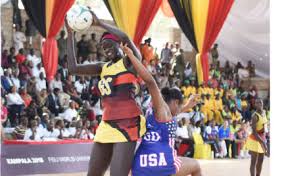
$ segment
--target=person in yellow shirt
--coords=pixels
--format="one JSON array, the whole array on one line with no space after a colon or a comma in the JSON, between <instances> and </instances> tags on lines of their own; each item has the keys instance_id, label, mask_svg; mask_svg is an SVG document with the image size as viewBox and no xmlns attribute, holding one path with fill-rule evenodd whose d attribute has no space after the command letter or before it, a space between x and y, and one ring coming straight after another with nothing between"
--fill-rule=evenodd
<instances>
[{"instance_id":1,"label":"person in yellow shirt","mask_svg":"<svg viewBox=\"0 0 286 176\"><path fill-rule=\"evenodd\" d=\"M200 95L204 95L202 94L206 95L207 93L206 88L203 82L199 87L198 90L198 94Z\"/></svg>"},{"instance_id":2,"label":"person in yellow shirt","mask_svg":"<svg viewBox=\"0 0 286 176\"><path fill-rule=\"evenodd\" d=\"M222 98L224 93L224 88L223 90L220 86L218 87L214 90L214 92L215 96L218 92L220 96L220 98Z\"/></svg>"},{"instance_id":3,"label":"person in yellow shirt","mask_svg":"<svg viewBox=\"0 0 286 176\"><path fill-rule=\"evenodd\" d=\"M190 96L191 92L189 91L191 91L190 86L190 81L189 80L185 80L184 83L185 84L181 87L181 91L182 91L185 98L188 98Z\"/></svg>"},{"instance_id":4,"label":"person in yellow shirt","mask_svg":"<svg viewBox=\"0 0 286 176\"><path fill-rule=\"evenodd\" d=\"M242 118L242 117L241 113L238 112L236 107L234 106L232 106L231 109L231 121L235 121L239 122Z\"/></svg>"},{"instance_id":5,"label":"person in yellow shirt","mask_svg":"<svg viewBox=\"0 0 286 176\"><path fill-rule=\"evenodd\" d=\"M210 94L211 98L214 98L215 94L214 95L214 90L212 86L211 82L209 82L207 87L205 89L208 95L209 94Z\"/></svg>"},{"instance_id":6,"label":"person in yellow shirt","mask_svg":"<svg viewBox=\"0 0 286 176\"><path fill-rule=\"evenodd\" d=\"M211 97L210 99L210 94L207 94L206 97L206 99L204 99L204 105L202 107L202 111L207 118L204 119L204 123L207 123L207 121L211 121L214 117L213 108L213 103Z\"/></svg>"},{"instance_id":7,"label":"person in yellow shirt","mask_svg":"<svg viewBox=\"0 0 286 176\"><path fill-rule=\"evenodd\" d=\"M247 98L247 94L249 93L245 92L241 94L241 105L242 109L246 107L248 107L248 103L246 99Z\"/></svg>"},{"instance_id":8,"label":"person in yellow shirt","mask_svg":"<svg viewBox=\"0 0 286 176\"><path fill-rule=\"evenodd\" d=\"M195 82L192 78L191 80L191 85L188 87L190 87L190 91L192 95L198 94L197 93L197 89L195 85Z\"/></svg>"},{"instance_id":9,"label":"person in yellow shirt","mask_svg":"<svg viewBox=\"0 0 286 176\"><path fill-rule=\"evenodd\" d=\"M221 93L217 92L215 98L215 100L213 102L214 106L213 104L214 108L213 110L214 114L214 119L217 125L222 125L224 120L223 119L222 115L223 107L222 99L220 98L220 94Z\"/></svg>"}]
</instances>

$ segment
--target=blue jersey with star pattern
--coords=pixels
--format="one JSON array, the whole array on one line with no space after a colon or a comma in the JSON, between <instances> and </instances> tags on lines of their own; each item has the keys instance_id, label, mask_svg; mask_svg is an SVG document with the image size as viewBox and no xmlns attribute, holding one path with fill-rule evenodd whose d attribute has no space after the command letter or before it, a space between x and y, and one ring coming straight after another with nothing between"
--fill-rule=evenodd
<instances>
[{"instance_id":1,"label":"blue jersey with star pattern","mask_svg":"<svg viewBox=\"0 0 286 176\"><path fill-rule=\"evenodd\" d=\"M132 175L135 176L168 176L176 173L175 160L176 156L176 152L174 148L174 142L175 134L177 127L176 121L174 120L167 122L158 122L155 118L154 111L151 111L147 116L146 127L147 125L147 130L145 134L142 138L142 141L135 155L132 168Z\"/></svg>"}]
</instances>

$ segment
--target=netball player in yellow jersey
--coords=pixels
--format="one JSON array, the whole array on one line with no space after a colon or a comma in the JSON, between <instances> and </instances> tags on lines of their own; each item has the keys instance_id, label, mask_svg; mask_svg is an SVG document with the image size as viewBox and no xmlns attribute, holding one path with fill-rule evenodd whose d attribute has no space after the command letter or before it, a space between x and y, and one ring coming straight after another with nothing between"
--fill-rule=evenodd
<instances>
[{"instance_id":1,"label":"netball player in yellow jersey","mask_svg":"<svg viewBox=\"0 0 286 176\"><path fill-rule=\"evenodd\" d=\"M101 45L108 62L103 64L91 64L81 65L76 63L74 40L74 35L71 28L66 24L68 31L68 68L71 74L101 76L97 86L101 95L103 111L102 121L99 125L94 141L95 141L91 154L89 165L88 176L103 176L110 164L110 175L115 176L127 176L131 168L132 162L134 155L137 140L146 132L146 119L141 116L141 110L135 100L135 95L137 82L137 78L130 61L124 54L120 47L120 42L126 43L132 50L137 59L142 59L139 51L125 33L122 32L117 28L104 23L97 18L95 14L93 14L93 25L101 27L109 32L103 34L100 41Z\"/></svg>"},{"instance_id":2,"label":"netball player in yellow jersey","mask_svg":"<svg viewBox=\"0 0 286 176\"><path fill-rule=\"evenodd\" d=\"M250 151L249 152L251 156L251 160L250 171L251 176L260 176L262 168L264 158L264 154L265 155L269 156L269 152L266 144L265 129L265 125L267 124L267 120L266 115L263 109L263 102L260 98L255 101L255 106L256 110L253 115L252 118L252 133L248 138L246 142L246 149Z\"/></svg>"}]
</instances>

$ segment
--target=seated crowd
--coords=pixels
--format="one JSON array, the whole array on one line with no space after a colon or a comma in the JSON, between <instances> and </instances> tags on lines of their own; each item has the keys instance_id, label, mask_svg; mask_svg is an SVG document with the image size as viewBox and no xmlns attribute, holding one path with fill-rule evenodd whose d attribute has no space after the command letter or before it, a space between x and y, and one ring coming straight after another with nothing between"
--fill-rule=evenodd
<instances>
[{"instance_id":1,"label":"seated crowd","mask_svg":"<svg viewBox=\"0 0 286 176\"><path fill-rule=\"evenodd\" d=\"M20 48L17 52L13 46L8 50L2 48L1 67L1 120L6 139L31 140L54 140L74 138L92 140L96 134L96 129L101 120L102 112L99 93L95 86L100 78L70 75L67 66L66 44L65 33L62 31L58 40L59 54L58 71L53 80L47 81L41 58L35 55L34 49L26 49ZM210 78L208 82L198 85L195 72L192 68L190 63L185 59L184 51L180 47L179 43L172 44L166 43L159 56L153 48L149 37L140 47L143 58L142 62L152 74L160 87L175 87L181 90L186 100L191 96L196 94L200 96L197 105L187 113L180 114L176 117L178 121L177 138L177 148L180 149L181 144L187 144L188 148L182 155L194 157L194 133L200 134L206 144L210 144L215 158L229 157L233 158L249 156L244 149L244 143L250 132L251 115L254 110L254 102L258 96L258 92L255 86L245 90L241 88L240 81L241 77L240 70L244 68L240 62L233 68L227 60L225 67L221 67L216 52L212 50L213 60L210 69ZM79 65L105 61L101 47L93 33L88 41L86 34L82 36L81 40L77 42L77 56ZM144 112L150 107L150 96L142 83L141 92L137 99ZM255 67L250 61L245 69L249 71L249 76L255 76ZM265 102L265 113L269 114L269 97Z\"/></svg>"}]
</instances>

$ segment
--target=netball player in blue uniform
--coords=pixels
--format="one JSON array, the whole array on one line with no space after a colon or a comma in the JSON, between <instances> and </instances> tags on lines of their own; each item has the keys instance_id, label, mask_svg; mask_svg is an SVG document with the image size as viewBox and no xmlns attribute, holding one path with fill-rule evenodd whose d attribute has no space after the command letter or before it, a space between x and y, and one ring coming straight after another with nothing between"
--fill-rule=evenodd
<instances>
[{"instance_id":1,"label":"netball player in blue uniform","mask_svg":"<svg viewBox=\"0 0 286 176\"><path fill-rule=\"evenodd\" d=\"M125 52L139 75L144 80L152 98L153 110L148 114L146 123L147 131L143 137L142 142L137 150L133 161L132 172L132 176L169 176L173 175L180 176L186 176L190 175L195 176L201 176L201 170L198 162L190 158L178 157L174 148L174 142L176 127L176 123L173 118L175 116L179 113L194 106L196 104L195 97L189 99L188 103L182 107L183 98L180 90L165 88L161 92L152 76L145 68L142 64L133 54L132 50L126 46L121 45L122 50Z\"/></svg>"}]
</instances>

